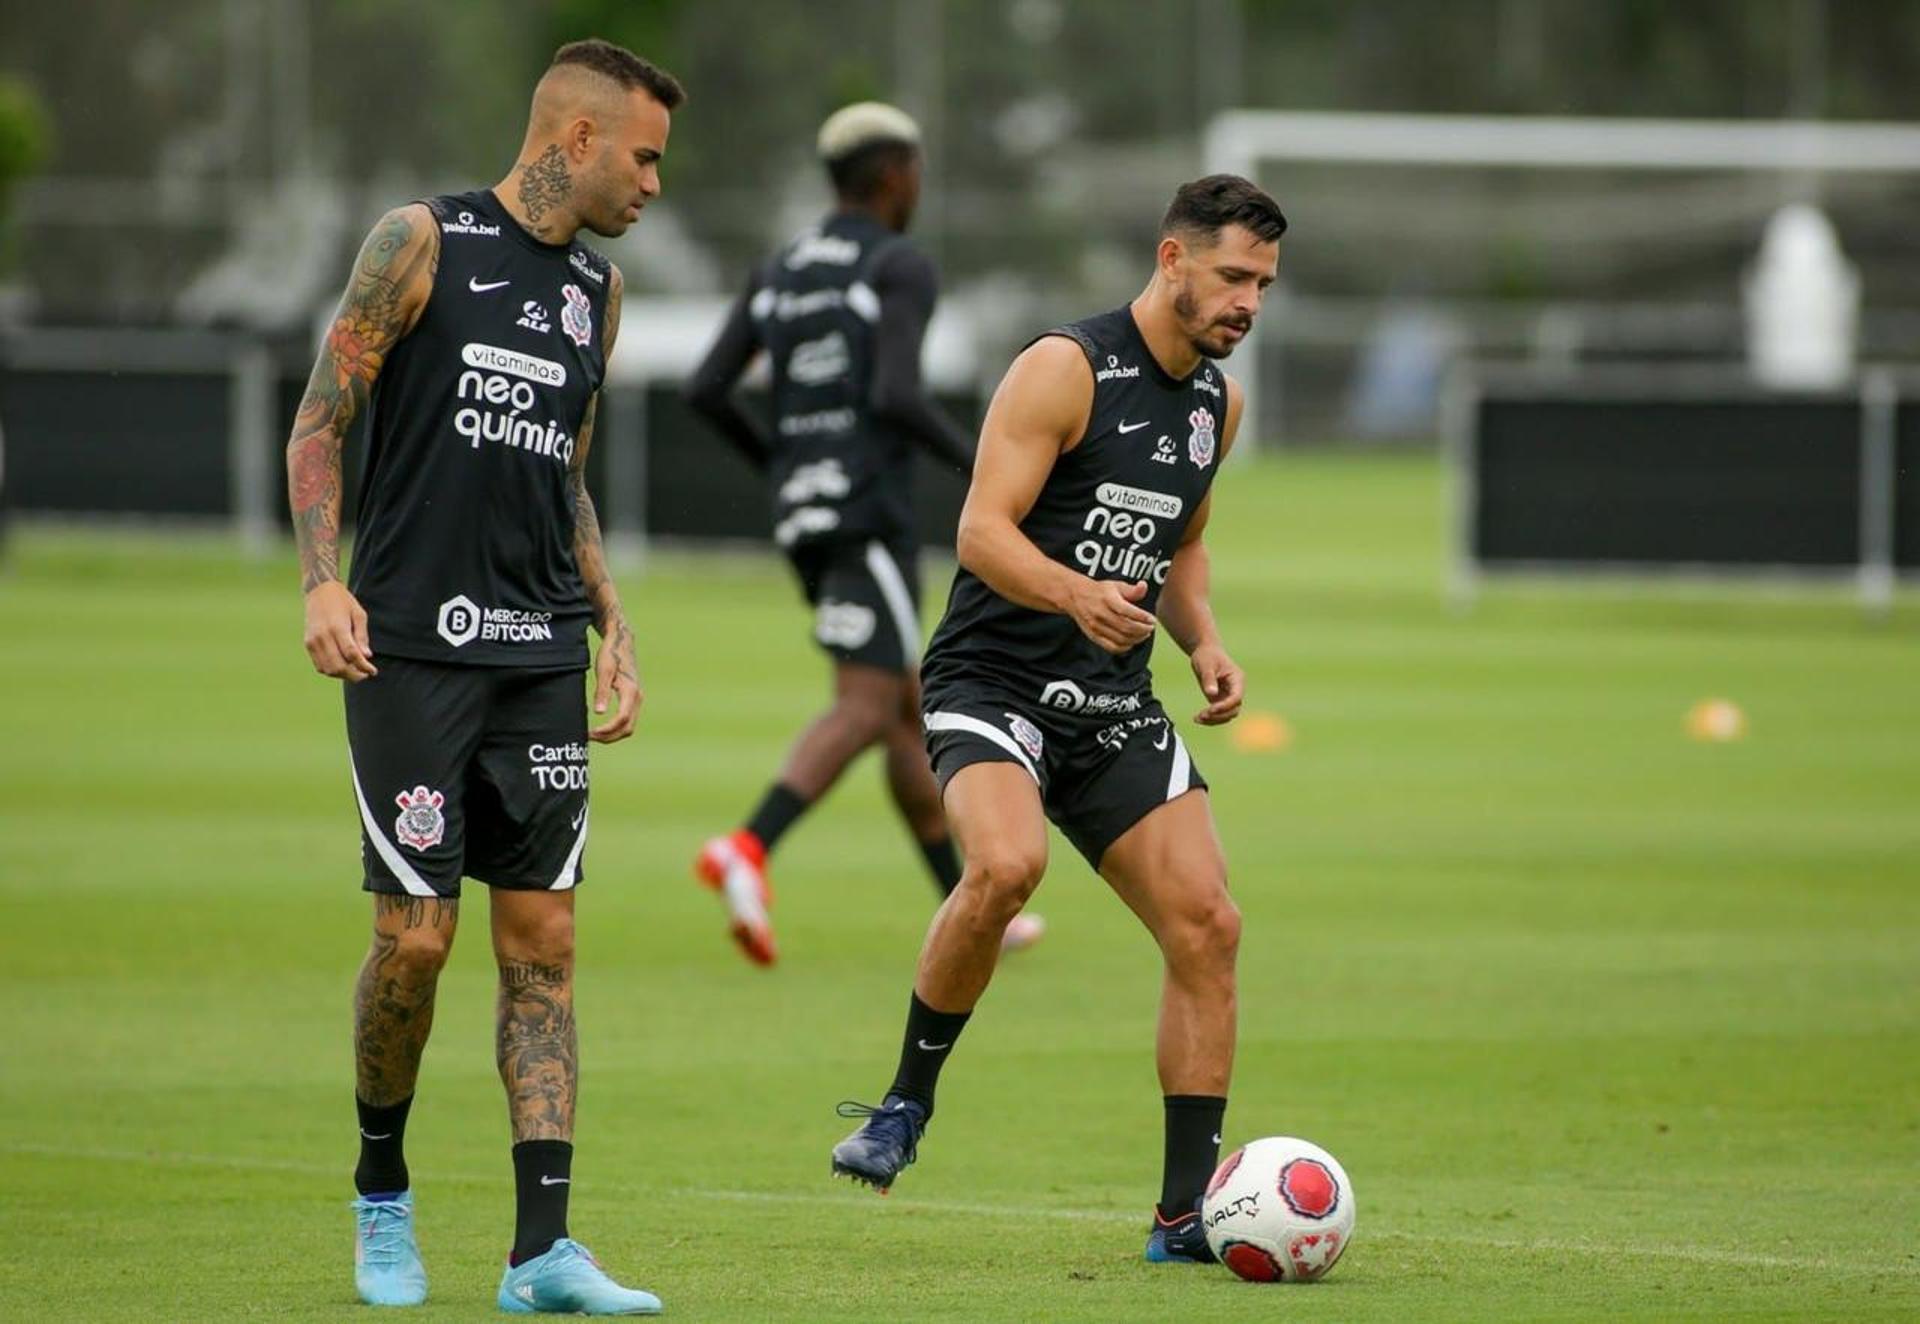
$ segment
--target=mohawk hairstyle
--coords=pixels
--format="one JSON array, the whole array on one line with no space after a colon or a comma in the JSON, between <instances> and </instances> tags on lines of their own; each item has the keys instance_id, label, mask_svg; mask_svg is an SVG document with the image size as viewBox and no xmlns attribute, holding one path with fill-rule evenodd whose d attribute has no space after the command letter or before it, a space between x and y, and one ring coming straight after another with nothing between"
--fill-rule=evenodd
<instances>
[{"instance_id":1,"label":"mohawk hairstyle","mask_svg":"<svg viewBox=\"0 0 1920 1324\"><path fill-rule=\"evenodd\" d=\"M1180 185L1161 223L1161 235L1175 234L1210 245L1218 241L1221 229L1228 224L1240 224L1263 242L1276 242L1287 230L1287 221L1275 200L1246 178L1230 174L1214 174Z\"/></svg>"},{"instance_id":2,"label":"mohawk hairstyle","mask_svg":"<svg viewBox=\"0 0 1920 1324\"><path fill-rule=\"evenodd\" d=\"M608 77L627 90L642 88L669 111L677 109L687 98L683 87L673 75L623 47L599 38L591 38L562 45L556 52L550 66L577 65Z\"/></svg>"}]
</instances>

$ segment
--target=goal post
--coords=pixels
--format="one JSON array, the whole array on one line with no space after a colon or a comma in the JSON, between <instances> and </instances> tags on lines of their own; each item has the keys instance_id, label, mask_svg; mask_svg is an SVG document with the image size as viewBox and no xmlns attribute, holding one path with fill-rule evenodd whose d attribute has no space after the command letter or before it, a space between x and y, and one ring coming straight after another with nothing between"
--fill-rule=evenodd
<instances>
[{"instance_id":1,"label":"goal post","mask_svg":"<svg viewBox=\"0 0 1920 1324\"><path fill-rule=\"evenodd\" d=\"M1203 158L1208 173L1236 173L1258 181L1264 167L1292 163L1365 166L1529 169L1548 172L1594 170L1729 171L1781 175L1783 201L1802 195L1819 176L1843 173L1920 174L1920 126L1896 123L1409 114L1233 109L1215 115L1204 133ZM1249 400L1249 441L1259 442L1265 425L1276 421L1277 390L1262 378L1262 325L1258 321L1239 352L1247 366L1238 373ZM1311 198L1297 203L1302 216L1311 216Z\"/></svg>"}]
</instances>

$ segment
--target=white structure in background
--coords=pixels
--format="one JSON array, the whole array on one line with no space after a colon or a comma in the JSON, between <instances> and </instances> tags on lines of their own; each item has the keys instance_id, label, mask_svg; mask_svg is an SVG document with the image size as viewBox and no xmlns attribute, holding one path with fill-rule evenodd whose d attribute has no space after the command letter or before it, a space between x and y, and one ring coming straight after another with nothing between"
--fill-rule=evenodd
<instances>
[{"instance_id":1,"label":"white structure in background","mask_svg":"<svg viewBox=\"0 0 1920 1324\"><path fill-rule=\"evenodd\" d=\"M1745 297L1749 365L1756 379L1768 388L1814 389L1844 386L1854 371L1861 284L1856 269L1845 259L1830 221L1818 208L1799 202L1776 211L1767 224L1755 267L1746 282Z\"/></svg>"},{"instance_id":2,"label":"white structure in background","mask_svg":"<svg viewBox=\"0 0 1920 1324\"><path fill-rule=\"evenodd\" d=\"M1240 110L1222 111L1208 123L1202 148L1207 170L1236 173L1258 180L1263 164L1303 162L1362 165L1673 171L1724 170L1777 174L1797 188L1830 173L1876 173L1911 176L1920 172L1920 124L1894 123L1491 116ZM1260 336L1286 337L1286 325L1270 311L1240 345L1237 357L1254 424L1236 450L1243 453L1278 424L1279 380L1265 375Z\"/></svg>"}]
</instances>

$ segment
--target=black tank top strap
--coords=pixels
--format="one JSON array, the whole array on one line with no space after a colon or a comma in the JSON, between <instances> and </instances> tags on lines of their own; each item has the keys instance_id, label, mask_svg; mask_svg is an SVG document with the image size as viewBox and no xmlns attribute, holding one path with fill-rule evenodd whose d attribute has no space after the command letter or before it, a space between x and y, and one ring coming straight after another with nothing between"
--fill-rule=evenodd
<instances>
[{"instance_id":1,"label":"black tank top strap","mask_svg":"<svg viewBox=\"0 0 1920 1324\"><path fill-rule=\"evenodd\" d=\"M1099 361L1099 348L1094 338L1082 323L1069 323L1046 330L1035 336L1022 347L1023 351L1048 338L1063 338L1072 340L1081 348L1087 359L1090 367L1096 367Z\"/></svg>"}]
</instances>

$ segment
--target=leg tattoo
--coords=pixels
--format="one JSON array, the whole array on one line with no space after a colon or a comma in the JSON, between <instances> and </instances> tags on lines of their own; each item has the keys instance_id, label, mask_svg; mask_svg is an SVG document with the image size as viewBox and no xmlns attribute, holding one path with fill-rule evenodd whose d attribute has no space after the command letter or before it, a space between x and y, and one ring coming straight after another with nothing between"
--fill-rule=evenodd
<instances>
[{"instance_id":1,"label":"leg tattoo","mask_svg":"<svg viewBox=\"0 0 1920 1324\"><path fill-rule=\"evenodd\" d=\"M457 922L457 899L376 895L374 932L371 947L359 973L354 996L354 1036L357 1096L373 1106L390 1106L413 1095L421 1056L431 1029L438 975Z\"/></svg>"},{"instance_id":2,"label":"leg tattoo","mask_svg":"<svg viewBox=\"0 0 1920 1324\"><path fill-rule=\"evenodd\" d=\"M497 1060L507 1093L514 1142L571 1139L577 1080L577 1036L573 1013L570 965L511 960L501 961L497 1021Z\"/></svg>"}]
</instances>

